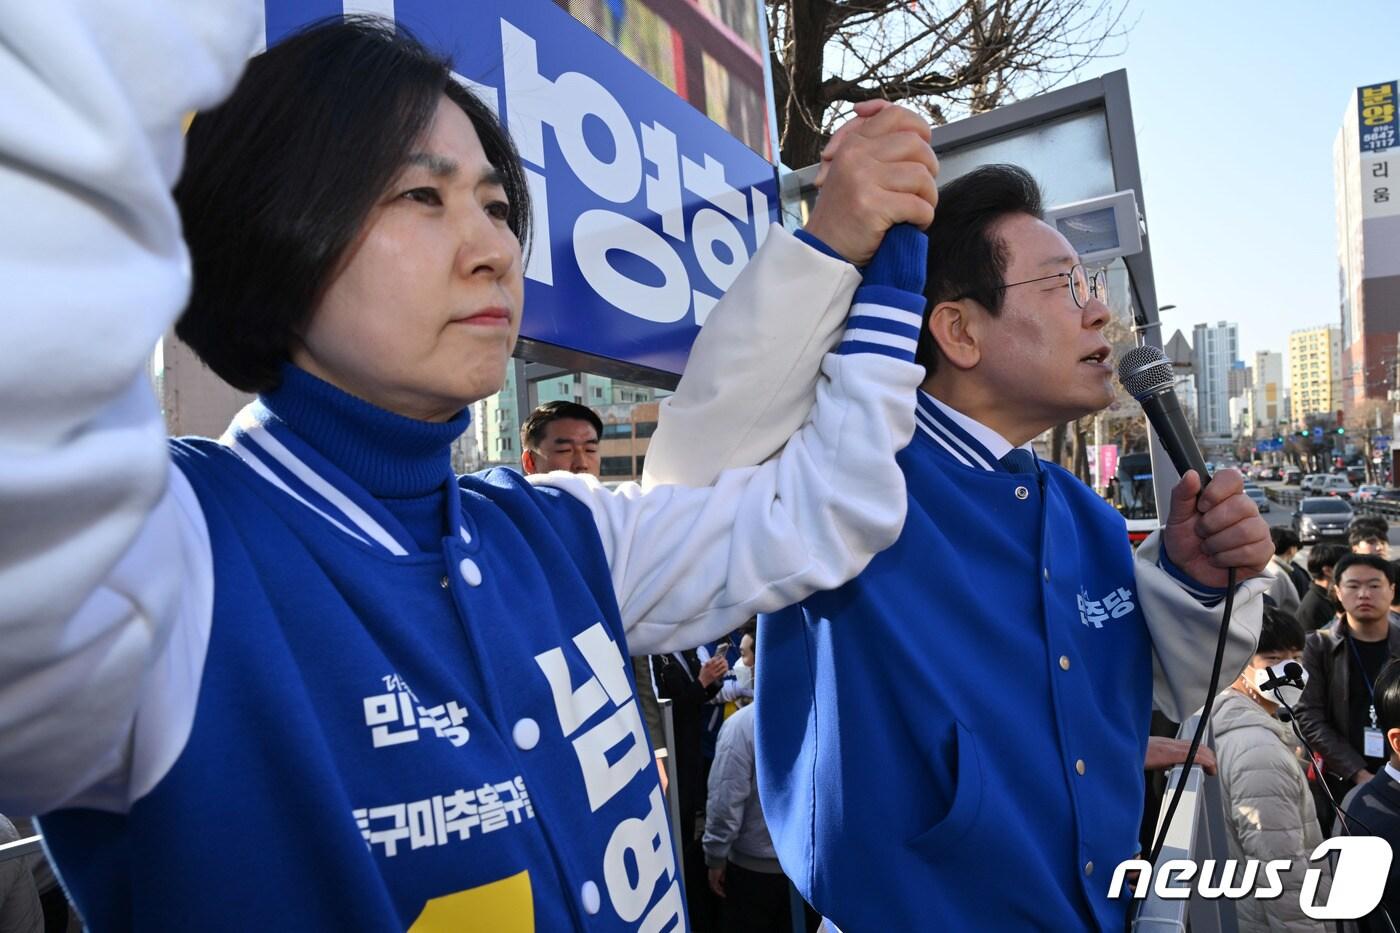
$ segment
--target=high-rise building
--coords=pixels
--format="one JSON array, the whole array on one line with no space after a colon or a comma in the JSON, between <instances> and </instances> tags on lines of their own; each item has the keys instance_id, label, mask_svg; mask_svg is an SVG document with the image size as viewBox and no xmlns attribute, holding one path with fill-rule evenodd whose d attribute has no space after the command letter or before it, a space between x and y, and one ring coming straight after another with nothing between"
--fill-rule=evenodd
<instances>
[{"instance_id":1,"label":"high-rise building","mask_svg":"<svg viewBox=\"0 0 1400 933\"><path fill-rule=\"evenodd\" d=\"M1388 391L1400 387L1394 384L1397 336L1400 332L1400 116L1397 112L1397 81L1360 87L1351 95L1334 148L1334 173L1339 271L1341 338L1345 402L1352 403L1368 398L1385 398Z\"/></svg>"},{"instance_id":2,"label":"high-rise building","mask_svg":"<svg viewBox=\"0 0 1400 933\"><path fill-rule=\"evenodd\" d=\"M1238 359L1237 324L1221 322L1216 325L1199 324L1194 327L1192 346L1192 360L1198 395L1198 424L1203 445L1219 447L1227 446L1232 436L1232 427L1230 417L1230 373Z\"/></svg>"},{"instance_id":3,"label":"high-rise building","mask_svg":"<svg viewBox=\"0 0 1400 933\"><path fill-rule=\"evenodd\" d=\"M1273 435L1290 416L1286 404L1283 374L1283 354L1275 351L1260 351L1255 354L1252 414L1257 436Z\"/></svg>"},{"instance_id":4,"label":"high-rise building","mask_svg":"<svg viewBox=\"0 0 1400 933\"><path fill-rule=\"evenodd\" d=\"M1230 398L1228 403L1230 424L1232 433L1235 438L1245 440L1251 439L1253 430L1252 392L1246 392L1240 395Z\"/></svg>"},{"instance_id":5,"label":"high-rise building","mask_svg":"<svg viewBox=\"0 0 1400 933\"><path fill-rule=\"evenodd\" d=\"M639 401L601 407L598 412L605 424L600 445L600 474L604 482L640 479L650 441L657 427L659 403L655 401Z\"/></svg>"},{"instance_id":6,"label":"high-rise building","mask_svg":"<svg viewBox=\"0 0 1400 933\"><path fill-rule=\"evenodd\" d=\"M1229 415L1232 435L1238 438L1252 438L1254 428L1253 401L1253 370L1241 360L1235 360L1227 376L1229 399Z\"/></svg>"},{"instance_id":7,"label":"high-rise building","mask_svg":"<svg viewBox=\"0 0 1400 933\"><path fill-rule=\"evenodd\" d=\"M1296 428L1305 427L1309 415L1327 416L1342 407L1341 332L1336 324L1296 331L1290 333L1288 355L1289 377L1292 406L1291 418Z\"/></svg>"},{"instance_id":8,"label":"high-rise building","mask_svg":"<svg viewBox=\"0 0 1400 933\"><path fill-rule=\"evenodd\" d=\"M1242 396L1252 388L1253 380L1252 368L1246 365L1243 360L1236 359L1233 363L1228 373L1227 380L1229 396L1233 398Z\"/></svg>"}]
</instances>

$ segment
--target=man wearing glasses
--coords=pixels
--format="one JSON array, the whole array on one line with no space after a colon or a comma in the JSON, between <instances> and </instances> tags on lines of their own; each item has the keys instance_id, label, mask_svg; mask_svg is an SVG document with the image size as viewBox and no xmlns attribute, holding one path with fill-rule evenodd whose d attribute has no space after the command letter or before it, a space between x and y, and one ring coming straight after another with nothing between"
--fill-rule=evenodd
<instances>
[{"instance_id":1,"label":"man wearing glasses","mask_svg":"<svg viewBox=\"0 0 1400 933\"><path fill-rule=\"evenodd\" d=\"M1390 658L1400 655L1400 627L1389 620L1390 606L1395 594L1391 565L1380 555L1354 553L1337 562L1333 576L1344 613L1339 621L1308 636L1302 662L1310 677L1298 706L1298 723L1323 762L1335 790L1345 794L1352 785L1365 785L1384 764L1389 754L1378 719L1375 686L1380 670Z\"/></svg>"},{"instance_id":2,"label":"man wearing glasses","mask_svg":"<svg viewBox=\"0 0 1400 933\"><path fill-rule=\"evenodd\" d=\"M755 705L761 799L783 867L814 907L846 930L983 929L1122 929L1129 901L1107 897L1115 865L1136 854L1149 719L1154 704L1179 721L1205 701L1228 567L1251 579L1269 562L1273 543L1237 472L1220 471L1197 501L1200 480L1190 473L1172 497L1166 526L1132 553L1122 517L1069 472L1037 459L1030 441L1052 427L1104 408L1112 399L1104 274L1085 270L1067 239L1043 221L1039 189L1026 171L1010 166L985 166L943 186L930 236L924 324L919 330L854 307L844 341L916 348L927 375L918 398L916 437L898 457L908 484L908 516L900 539L851 583L760 620L759 692L781 700ZM809 356L769 399L755 399L738 365L716 380L709 346L698 346L661 426L701 440L767 403L777 430L754 424L728 463L767 457L781 444L781 418L800 417L810 404L817 363ZM1221 684L1234 679L1253 653L1267 579L1240 584ZM649 458L650 479L704 484L721 465L698 441L688 457ZM802 349L813 326L794 309L791 345ZM767 365L782 372L799 352L768 349ZM841 147L866 145L856 130L837 141Z\"/></svg>"}]
</instances>

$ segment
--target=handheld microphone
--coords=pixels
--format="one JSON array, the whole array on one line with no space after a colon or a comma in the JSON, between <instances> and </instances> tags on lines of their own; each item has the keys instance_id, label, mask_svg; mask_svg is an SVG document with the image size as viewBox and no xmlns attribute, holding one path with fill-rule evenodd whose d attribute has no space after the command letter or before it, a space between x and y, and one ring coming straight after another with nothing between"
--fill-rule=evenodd
<instances>
[{"instance_id":1,"label":"handheld microphone","mask_svg":"<svg viewBox=\"0 0 1400 933\"><path fill-rule=\"evenodd\" d=\"M1173 388L1174 375L1172 366L1162 349L1150 346L1141 346L1128 351L1118 363L1118 376L1123 386L1141 405L1178 473L1183 475L1190 470L1196 470L1203 488L1211 480L1203 458L1187 423ZM1148 860L1156 865L1206 729L1218 690L1235 594L1236 571L1229 568L1220 628L1208 690L1175 792L1167 806Z\"/></svg>"},{"instance_id":2,"label":"handheld microphone","mask_svg":"<svg viewBox=\"0 0 1400 933\"><path fill-rule=\"evenodd\" d=\"M1118 377L1125 390L1140 403L1178 473L1183 475L1189 470L1196 470L1203 488L1210 480L1201 452L1189 428L1173 387L1174 375L1172 365L1159 347L1141 346L1128 351L1121 359L1118 366Z\"/></svg>"}]
</instances>

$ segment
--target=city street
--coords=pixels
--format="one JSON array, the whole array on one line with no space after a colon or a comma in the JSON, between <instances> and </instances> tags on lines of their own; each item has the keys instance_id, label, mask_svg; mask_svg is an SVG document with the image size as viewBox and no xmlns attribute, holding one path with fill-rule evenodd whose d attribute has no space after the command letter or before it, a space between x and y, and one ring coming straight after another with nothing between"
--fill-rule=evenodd
<instances>
[{"instance_id":1,"label":"city street","mask_svg":"<svg viewBox=\"0 0 1400 933\"><path fill-rule=\"evenodd\" d=\"M1270 512L1262 514L1271 527L1291 527L1294 505L1270 501ZM1391 521L1389 539L1393 553L1400 555L1400 521ZM1287 489L1296 491L1297 487L1286 487L1280 482L1258 482L1257 485L1267 490ZM1308 550L1306 545L1294 561L1301 565L1306 564Z\"/></svg>"}]
</instances>

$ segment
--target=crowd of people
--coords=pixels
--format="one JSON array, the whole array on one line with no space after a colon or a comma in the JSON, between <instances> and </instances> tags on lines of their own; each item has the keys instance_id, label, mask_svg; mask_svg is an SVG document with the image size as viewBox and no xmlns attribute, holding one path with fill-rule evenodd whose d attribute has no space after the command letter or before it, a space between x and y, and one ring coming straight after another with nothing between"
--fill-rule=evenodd
<instances>
[{"instance_id":1,"label":"crowd of people","mask_svg":"<svg viewBox=\"0 0 1400 933\"><path fill-rule=\"evenodd\" d=\"M1281 898L1240 901L1239 920L1242 931L1321 931L1323 926L1302 913L1299 898L1309 856L1334 826L1334 800L1358 817L1351 831L1372 833L1371 826L1394 826L1400 800L1400 707L1400 665L1384 667L1400 650L1400 598L1393 589L1397 566L1389 563L1388 525L1381 517L1363 516L1354 523L1347 546L1318 544L1308 550L1306 571L1295 562L1302 545L1290 530L1274 527L1263 623L1254 656L1218 699L1213 714L1214 749L1201 748L1196 762L1220 779L1226 804L1229 858L1291 861ZM753 680L755 632L751 623L716 644L635 661L644 708L658 695L672 701L681 840L693 930L790 933L795 903L808 929L816 929L820 918L795 895L773 848L758 795L754 738ZM526 474L559 469L598 475L602 421L594 411L576 403L556 400L536 408L522 427L522 467ZM1183 761L1188 747L1184 740L1151 736L1144 769L1161 772ZM1289 685L1280 694L1263 686L1272 672L1289 662L1304 662L1308 687ZM1375 726L1385 737L1385 753L1365 755L1365 732ZM1354 639L1358 655L1341 655L1341 666L1324 661L1345 638ZM1377 919L1360 921L1359 931L1385 929ZM1295 716L1304 731L1300 737L1287 725ZM1389 890L1385 906L1394 910L1396 890Z\"/></svg>"},{"instance_id":2,"label":"crowd of people","mask_svg":"<svg viewBox=\"0 0 1400 933\"><path fill-rule=\"evenodd\" d=\"M1400 846L1400 662L1400 565L1390 560L1389 525L1382 516L1360 515L1350 524L1347 546L1319 543L1308 549L1305 569L1296 562L1301 542L1288 528L1271 529L1275 555L1265 573L1270 578L1264 621L1254 658L1236 680L1219 696L1212 717L1216 757L1224 797L1231 858L1290 859L1294 868L1284 874L1285 895L1269 900L1249 899L1239 902L1240 930L1323 931L1324 925L1301 912L1298 897L1305 867L1322 868L1325 882L1328 864L1311 865L1307 859L1327 835L1379 835ZM1400 869L1394 863L1381 905L1354 927L1363 933L1391 929L1381 911L1400 919Z\"/></svg>"},{"instance_id":3,"label":"crowd of people","mask_svg":"<svg viewBox=\"0 0 1400 933\"><path fill-rule=\"evenodd\" d=\"M1359 516L1348 531L1348 545L1315 544L1306 553L1306 569L1296 562L1303 545L1287 527L1270 530L1275 554L1264 571L1269 583L1259 641L1248 665L1218 698L1211 717L1215 748L1201 748L1196 761L1222 782L1231 859L1288 859L1282 897L1239 901L1239 930L1306 932L1325 928L1302 912L1300 894L1311 854L1327 835L1350 831L1400 841L1400 665L1389 662L1400 655L1400 563L1390 563L1389 524L1380 516ZM774 850L758 796L752 682L756 630L750 624L719 643L653 658L633 658L644 706L658 695L672 701L682 838L692 930L744 933L791 933L793 904L805 909L805 929L817 929L820 917L796 897ZM522 467L526 473L562 469L598 475L598 446L603 424L594 411L574 402L549 402L534 411L522 430ZM1143 768L1157 773L1183 761L1187 742L1153 735ZM1290 661L1302 664L1303 684L1267 689L1268 677ZM1382 906L1395 917L1400 906L1400 881L1394 875ZM1389 929L1377 913L1358 922L1359 933ZM729 668L729 655L740 652L742 683ZM1322 902L1331 877L1323 863Z\"/></svg>"},{"instance_id":4,"label":"crowd of people","mask_svg":"<svg viewBox=\"0 0 1400 933\"><path fill-rule=\"evenodd\" d=\"M1239 901L1238 915L1241 931L1322 931L1324 926L1301 911L1300 895L1309 857L1327 835L1345 832L1382 835L1400 844L1400 663L1400 601L1396 583L1400 563L1390 563L1387 520L1366 514L1352 523L1347 546L1316 543L1306 552L1306 569L1297 562L1302 543L1286 528L1271 529L1274 556L1267 567L1266 607L1256 650L1245 669L1218 697L1212 717L1214 749L1202 748L1196 761L1221 782L1226 808L1229 858L1288 861L1282 897ZM692 930L789 933L794 903L807 911L802 922L815 930L820 918L795 895L777 858L758 796L752 698L754 627L749 624L721 643L649 659L638 659L642 695L672 700L683 856L688 884ZM533 412L522 431L523 470L565 469L597 474L602 422L591 409L571 402L550 402ZM1184 760L1187 742L1153 735L1143 767L1149 772L1164 770ZM1283 687L1269 680L1289 662L1302 664L1303 677ZM1396 916L1400 885L1393 876L1382 906ZM1359 933L1389 929L1377 913L1356 923ZM1324 902L1331 878L1325 862L1318 900ZM737 679L728 661L742 650Z\"/></svg>"}]
</instances>

